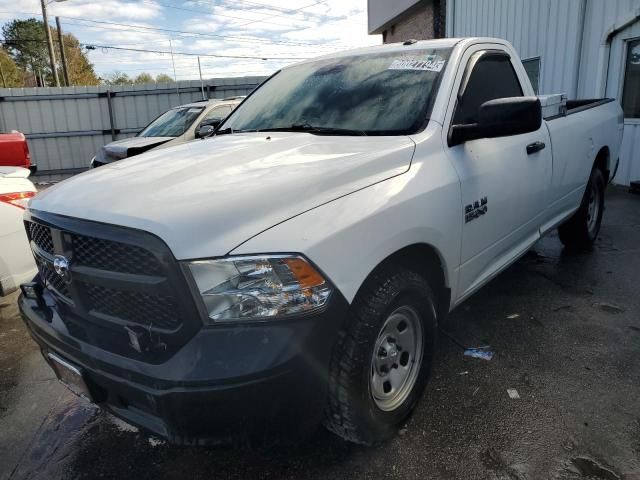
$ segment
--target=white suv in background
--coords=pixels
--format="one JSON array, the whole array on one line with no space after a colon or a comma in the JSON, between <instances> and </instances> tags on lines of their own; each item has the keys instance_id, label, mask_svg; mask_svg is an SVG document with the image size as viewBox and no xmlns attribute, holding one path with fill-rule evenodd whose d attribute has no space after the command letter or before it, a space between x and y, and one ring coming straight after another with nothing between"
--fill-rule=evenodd
<instances>
[{"instance_id":1,"label":"white suv in background","mask_svg":"<svg viewBox=\"0 0 640 480\"><path fill-rule=\"evenodd\" d=\"M30 171L24 168L16 167L0 167L0 296L6 295L17 289L20 284L33 278L36 274L36 268L34 260L25 231L23 221L23 213L29 199L35 195L36 190L33 184L28 178Z\"/></svg>"},{"instance_id":2,"label":"white suv in background","mask_svg":"<svg viewBox=\"0 0 640 480\"><path fill-rule=\"evenodd\" d=\"M245 96L237 96L223 99L214 99L195 102L175 107L165 112L155 119L140 132L136 136L112 142L101 147L90 163L92 169L115 161L134 156L147 151L176 145L211 135L215 129L243 100Z\"/></svg>"}]
</instances>

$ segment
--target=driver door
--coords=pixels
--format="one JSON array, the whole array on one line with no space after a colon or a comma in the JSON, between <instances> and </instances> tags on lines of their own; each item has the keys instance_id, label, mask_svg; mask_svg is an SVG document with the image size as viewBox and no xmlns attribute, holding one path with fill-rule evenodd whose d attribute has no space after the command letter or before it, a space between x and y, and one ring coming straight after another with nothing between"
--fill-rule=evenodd
<instances>
[{"instance_id":1,"label":"driver door","mask_svg":"<svg viewBox=\"0 0 640 480\"><path fill-rule=\"evenodd\" d=\"M551 147L544 121L538 131L524 134L472 140L448 148L448 154L460 178L462 202L462 240L458 292L459 301L463 299L528 248L539 236L539 229L546 203L546 192L551 179ZM523 96L525 93L511 58L506 51L481 49L467 55L464 73L459 81L458 96L448 125L471 124L477 122L478 107L487 101L500 98ZM546 146L529 154L527 146L540 141Z\"/></svg>"}]
</instances>

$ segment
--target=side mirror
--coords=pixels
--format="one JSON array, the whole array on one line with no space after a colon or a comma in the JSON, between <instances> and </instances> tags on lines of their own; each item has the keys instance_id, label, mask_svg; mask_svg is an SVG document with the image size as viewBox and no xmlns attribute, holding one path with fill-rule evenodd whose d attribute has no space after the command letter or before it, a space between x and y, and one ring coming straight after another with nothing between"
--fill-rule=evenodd
<instances>
[{"instance_id":1,"label":"side mirror","mask_svg":"<svg viewBox=\"0 0 640 480\"><path fill-rule=\"evenodd\" d=\"M201 123L196 130L195 134L196 138L205 138L213 134L217 128L222 122L222 119L212 119Z\"/></svg>"},{"instance_id":2,"label":"side mirror","mask_svg":"<svg viewBox=\"0 0 640 480\"><path fill-rule=\"evenodd\" d=\"M511 97L487 101L480 106L478 114L478 122L473 124L453 125L449 135L449 146L454 146L470 140L482 138L491 138L528 133L539 129L542 122L542 114L540 100L536 97Z\"/></svg>"}]
</instances>

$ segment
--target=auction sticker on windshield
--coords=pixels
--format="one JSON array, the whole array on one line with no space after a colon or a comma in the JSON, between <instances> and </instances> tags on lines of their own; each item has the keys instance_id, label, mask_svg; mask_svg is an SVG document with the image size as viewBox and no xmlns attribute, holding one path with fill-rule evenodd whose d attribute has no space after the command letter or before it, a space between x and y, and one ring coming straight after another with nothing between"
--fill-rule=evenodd
<instances>
[{"instance_id":1,"label":"auction sticker on windshield","mask_svg":"<svg viewBox=\"0 0 640 480\"><path fill-rule=\"evenodd\" d=\"M390 70L417 70L439 72L441 71L445 64L445 60L437 55L428 55L425 59L417 58L403 58L394 60L388 68Z\"/></svg>"}]
</instances>

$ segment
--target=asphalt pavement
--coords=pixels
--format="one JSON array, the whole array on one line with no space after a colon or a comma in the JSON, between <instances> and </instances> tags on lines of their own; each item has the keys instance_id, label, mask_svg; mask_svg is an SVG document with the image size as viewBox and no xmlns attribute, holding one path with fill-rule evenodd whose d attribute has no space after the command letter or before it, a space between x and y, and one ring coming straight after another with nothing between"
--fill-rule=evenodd
<instances>
[{"instance_id":1,"label":"asphalt pavement","mask_svg":"<svg viewBox=\"0 0 640 480\"><path fill-rule=\"evenodd\" d=\"M351 478L446 479L571 479L640 480L640 196L610 188L602 231L593 252L572 253L564 250L555 234L540 241L528 254L458 308L444 323L431 381L415 413L393 441L374 449L351 445L322 430L298 448L257 452L231 450L175 447L148 436L70 393L56 380L23 326L16 308L17 293L0 300L0 479L113 478L158 479L255 479L347 479ZM487 346L494 355L490 361L463 356L463 347Z\"/></svg>"}]
</instances>

